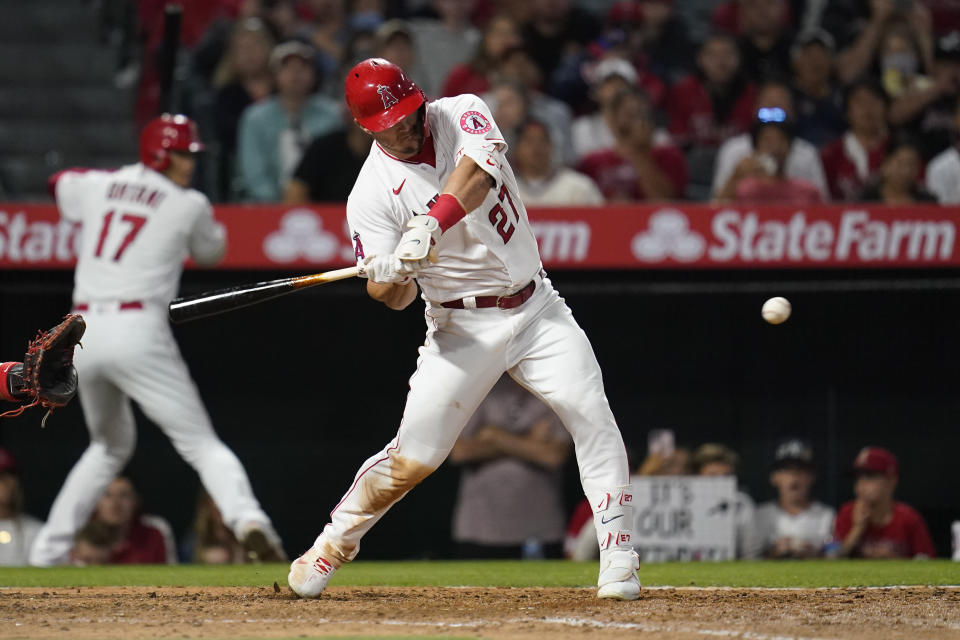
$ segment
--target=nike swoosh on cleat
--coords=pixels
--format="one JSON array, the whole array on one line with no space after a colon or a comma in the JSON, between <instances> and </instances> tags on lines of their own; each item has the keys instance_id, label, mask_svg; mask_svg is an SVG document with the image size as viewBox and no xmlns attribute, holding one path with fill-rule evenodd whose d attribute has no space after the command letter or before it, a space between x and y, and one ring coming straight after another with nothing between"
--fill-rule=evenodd
<instances>
[{"instance_id":1,"label":"nike swoosh on cleat","mask_svg":"<svg viewBox=\"0 0 960 640\"><path fill-rule=\"evenodd\" d=\"M625 514L621 514L611 518L608 520L602 517L601 520L602 524L606 524L621 517Z\"/></svg>"},{"instance_id":2,"label":"nike swoosh on cleat","mask_svg":"<svg viewBox=\"0 0 960 640\"><path fill-rule=\"evenodd\" d=\"M392 190L394 194L395 195L399 195L400 191L401 191L404 185L406 180L404 179L398 187Z\"/></svg>"}]
</instances>

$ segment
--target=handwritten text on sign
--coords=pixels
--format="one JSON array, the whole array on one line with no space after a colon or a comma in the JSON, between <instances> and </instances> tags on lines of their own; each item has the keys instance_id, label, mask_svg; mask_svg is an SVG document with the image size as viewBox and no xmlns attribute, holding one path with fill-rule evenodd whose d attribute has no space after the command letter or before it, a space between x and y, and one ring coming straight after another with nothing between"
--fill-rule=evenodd
<instances>
[{"instance_id":1,"label":"handwritten text on sign","mask_svg":"<svg viewBox=\"0 0 960 640\"><path fill-rule=\"evenodd\" d=\"M636 476L633 478L635 515L634 546L644 563L680 560L725 560L735 558L734 518L735 512L735 479L730 477Z\"/></svg>"}]
</instances>

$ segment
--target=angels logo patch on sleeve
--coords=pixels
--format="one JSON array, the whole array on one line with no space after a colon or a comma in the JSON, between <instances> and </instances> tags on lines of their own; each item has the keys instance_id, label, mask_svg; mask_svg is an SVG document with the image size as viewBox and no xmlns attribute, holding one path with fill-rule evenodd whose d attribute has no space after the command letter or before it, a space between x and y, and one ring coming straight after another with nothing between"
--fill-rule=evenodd
<instances>
[{"instance_id":1,"label":"angels logo patch on sleeve","mask_svg":"<svg viewBox=\"0 0 960 640\"><path fill-rule=\"evenodd\" d=\"M354 232L353 236L353 240L355 251L355 257L358 262L364 260L365 256L363 246L358 232Z\"/></svg>"},{"instance_id":2,"label":"angels logo patch on sleeve","mask_svg":"<svg viewBox=\"0 0 960 640\"><path fill-rule=\"evenodd\" d=\"M460 117L460 126L465 132L473 134L484 134L491 130L492 126L489 120L481 113L477 111L467 111Z\"/></svg>"}]
</instances>

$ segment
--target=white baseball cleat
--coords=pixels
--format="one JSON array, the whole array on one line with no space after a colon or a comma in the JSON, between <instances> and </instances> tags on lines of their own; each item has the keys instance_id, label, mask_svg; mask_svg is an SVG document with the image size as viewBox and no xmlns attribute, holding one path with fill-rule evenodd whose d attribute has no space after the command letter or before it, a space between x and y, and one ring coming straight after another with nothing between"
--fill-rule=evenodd
<instances>
[{"instance_id":1,"label":"white baseball cleat","mask_svg":"<svg viewBox=\"0 0 960 640\"><path fill-rule=\"evenodd\" d=\"M626 550L614 549L605 553L601 561L601 568L599 576L597 597L603 599L634 600L638 599L642 588L637 573L639 566L639 555L631 549Z\"/></svg>"},{"instance_id":2,"label":"white baseball cleat","mask_svg":"<svg viewBox=\"0 0 960 640\"><path fill-rule=\"evenodd\" d=\"M312 547L292 563L288 577L288 584L297 595L303 598L316 598L320 596L336 569L329 561L322 557L317 549Z\"/></svg>"}]
</instances>

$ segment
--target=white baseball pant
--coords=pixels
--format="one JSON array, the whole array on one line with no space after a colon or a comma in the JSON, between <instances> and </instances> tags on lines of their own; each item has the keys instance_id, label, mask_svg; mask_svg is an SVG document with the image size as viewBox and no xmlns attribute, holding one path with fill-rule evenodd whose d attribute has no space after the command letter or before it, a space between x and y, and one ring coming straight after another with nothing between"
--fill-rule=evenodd
<instances>
[{"instance_id":1,"label":"white baseball pant","mask_svg":"<svg viewBox=\"0 0 960 640\"><path fill-rule=\"evenodd\" d=\"M85 525L105 488L127 463L135 449L136 429L131 404L131 398L172 442L176 450L198 473L203 484L220 510L226 523L240 536L245 525L257 524L273 535L271 523L254 496L245 470L235 455L217 436L173 336L164 309L119 310L116 304L102 303L83 313L88 326L80 349L76 349L75 362L79 378L79 397L90 436L90 444L68 475L31 550L30 564L44 566L66 562L77 531Z\"/></svg>"},{"instance_id":2,"label":"white baseball pant","mask_svg":"<svg viewBox=\"0 0 960 640\"><path fill-rule=\"evenodd\" d=\"M315 544L336 567L356 557L362 536L401 498L444 461L465 424L505 370L555 411L573 438L583 488L592 501L629 484L630 475L623 441L604 392L601 372L589 341L565 303L546 278L539 277L535 294L526 302L513 310L428 308L427 313L428 330L410 386L403 418L396 436L383 450L363 463L349 490L331 514L331 520Z\"/></svg>"}]
</instances>

